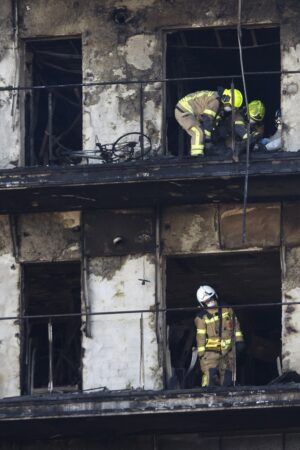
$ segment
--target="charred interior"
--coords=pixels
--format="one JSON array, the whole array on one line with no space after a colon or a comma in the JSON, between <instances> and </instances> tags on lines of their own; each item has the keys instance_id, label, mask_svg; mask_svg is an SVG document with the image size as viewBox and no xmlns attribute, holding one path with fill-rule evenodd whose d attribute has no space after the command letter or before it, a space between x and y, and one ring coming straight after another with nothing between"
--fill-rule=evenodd
<instances>
[{"instance_id":1,"label":"charred interior","mask_svg":"<svg viewBox=\"0 0 300 450\"><path fill-rule=\"evenodd\" d=\"M281 273L279 251L267 251L264 252L213 254L191 257L171 257L167 259L167 281L166 300L168 308L196 307L198 305L195 294L200 284L207 284L214 287L219 296L221 303L229 305L243 305L245 306L234 310L240 321L246 345L246 350L237 361L237 384L244 385L266 385L280 375L279 371L281 351L281 308L274 306L261 307L260 304L281 302ZM192 347L196 345L194 320L196 312L181 312L169 312L167 316L167 324L172 376L170 387L179 387L184 388L199 387L201 383L201 375L199 364L195 364L194 369L189 371L192 353ZM249 307L245 305L254 305Z\"/></svg>"},{"instance_id":2,"label":"charred interior","mask_svg":"<svg viewBox=\"0 0 300 450\"><path fill-rule=\"evenodd\" d=\"M236 29L224 28L209 28L205 29L181 30L169 32L166 38L166 78L179 78L208 77L202 80L184 80L167 83L166 102L167 145L169 153L176 155L185 155L189 146L189 136L178 125L174 117L174 109L178 100L189 93L201 90L216 90L220 86L230 88L232 81L236 88L243 92L243 85L241 77L232 77L236 75L241 75L241 70ZM252 72L252 75L245 75L249 102L255 99L261 99L266 106L265 127L265 136L269 137L275 132L274 119L276 110L280 108L280 74L259 74L259 72L280 71L280 32L279 27L266 27L262 28L242 28L242 37L244 68L245 72ZM223 143L217 143L211 151L214 154L223 156L227 153ZM213 79L209 77L220 77L224 78Z\"/></svg>"},{"instance_id":3,"label":"charred interior","mask_svg":"<svg viewBox=\"0 0 300 450\"><path fill-rule=\"evenodd\" d=\"M25 321L23 329L23 393L30 394L55 388L62 390L72 390L79 389L81 385L81 316L67 317L62 317L52 318L31 318ZM81 313L81 302L80 263L69 263L40 263L24 265L23 276L24 289L23 306L24 314L31 316L42 316Z\"/></svg>"},{"instance_id":4,"label":"charred interior","mask_svg":"<svg viewBox=\"0 0 300 450\"><path fill-rule=\"evenodd\" d=\"M82 90L80 86L63 87L65 85L78 84L82 82L82 58L81 39L77 38L64 39L35 40L26 42L26 68L30 84L35 87L42 86L51 86L47 89L34 89L26 95L25 122L26 126L25 147L25 165L45 165L58 164L60 152L64 150L80 150L82 146ZM75 164L79 159L71 161ZM60 85L61 87L50 87Z\"/></svg>"}]
</instances>

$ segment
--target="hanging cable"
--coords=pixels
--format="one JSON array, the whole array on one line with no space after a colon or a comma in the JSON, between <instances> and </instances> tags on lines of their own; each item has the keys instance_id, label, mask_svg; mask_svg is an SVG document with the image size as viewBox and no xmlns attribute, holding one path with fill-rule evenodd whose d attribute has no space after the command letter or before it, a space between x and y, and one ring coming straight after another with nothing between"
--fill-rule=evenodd
<instances>
[{"instance_id":1,"label":"hanging cable","mask_svg":"<svg viewBox=\"0 0 300 450\"><path fill-rule=\"evenodd\" d=\"M244 183L243 206L242 234L242 242L245 243L247 235L246 218L247 205L248 195L248 186L249 170L250 148L250 123L248 109L248 99L244 68L243 58L242 43L241 15L242 7L242 0L238 0L238 16L237 33L239 53L241 70L243 85L245 99L247 120L247 131L246 154L246 162Z\"/></svg>"}]
</instances>

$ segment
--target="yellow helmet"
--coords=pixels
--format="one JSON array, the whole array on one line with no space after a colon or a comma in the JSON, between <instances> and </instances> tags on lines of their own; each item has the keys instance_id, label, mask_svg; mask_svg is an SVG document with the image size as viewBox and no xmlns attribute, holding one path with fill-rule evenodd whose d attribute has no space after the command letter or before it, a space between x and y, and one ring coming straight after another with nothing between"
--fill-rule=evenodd
<instances>
[{"instance_id":1,"label":"yellow helmet","mask_svg":"<svg viewBox=\"0 0 300 450\"><path fill-rule=\"evenodd\" d=\"M221 100L224 105L228 105L232 106L232 90L230 89L224 89L223 94L222 92ZM234 89L234 106L235 108L239 108L242 106L243 102L243 96L241 92L237 89Z\"/></svg>"},{"instance_id":2,"label":"yellow helmet","mask_svg":"<svg viewBox=\"0 0 300 450\"><path fill-rule=\"evenodd\" d=\"M255 121L261 121L264 119L265 113L265 107L262 101L260 100L254 100L250 102L248 106L248 112L250 119L254 120Z\"/></svg>"}]
</instances>

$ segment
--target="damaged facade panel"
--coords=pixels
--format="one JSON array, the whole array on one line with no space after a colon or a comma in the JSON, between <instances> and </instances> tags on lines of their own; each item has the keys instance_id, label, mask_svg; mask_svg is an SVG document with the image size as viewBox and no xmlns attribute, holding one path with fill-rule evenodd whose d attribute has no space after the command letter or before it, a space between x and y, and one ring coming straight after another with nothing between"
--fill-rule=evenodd
<instances>
[{"instance_id":1,"label":"damaged facade panel","mask_svg":"<svg viewBox=\"0 0 300 450\"><path fill-rule=\"evenodd\" d=\"M91 323L92 339L83 336L84 357L83 362L83 389L105 388L110 389L134 389L138 388L153 389L160 389L162 385L162 373L158 361L158 353L154 314L150 313L133 313L122 314L122 311L139 310L148 310L154 308L155 302L155 271L154 256L148 255L105 257L90 258L88 265L88 285L89 299L92 312L114 312L118 314L92 316Z\"/></svg>"},{"instance_id":2,"label":"damaged facade panel","mask_svg":"<svg viewBox=\"0 0 300 450\"><path fill-rule=\"evenodd\" d=\"M283 236L283 241L285 245L290 247L293 246L300 246L300 212L299 203L295 202L283 202L283 231L282 229Z\"/></svg>"},{"instance_id":3,"label":"damaged facade panel","mask_svg":"<svg viewBox=\"0 0 300 450\"><path fill-rule=\"evenodd\" d=\"M221 244L223 249L235 249L255 247L257 248L274 247L279 246L280 242L280 204L273 204L263 203L265 204L248 205L246 217L247 225L247 236L245 244L242 241L243 219L243 208L237 205L231 206L223 205L220 209L220 228Z\"/></svg>"},{"instance_id":4,"label":"damaged facade panel","mask_svg":"<svg viewBox=\"0 0 300 450\"><path fill-rule=\"evenodd\" d=\"M19 216L17 225L20 250L20 259L25 262L34 261L80 260L80 212L60 212L58 213L24 214Z\"/></svg>"},{"instance_id":5,"label":"damaged facade panel","mask_svg":"<svg viewBox=\"0 0 300 450\"><path fill-rule=\"evenodd\" d=\"M158 65L159 49L156 35L143 34L131 36L125 35L126 42L117 44L113 49L110 42L109 50L105 48L101 50L107 58L101 69L106 71L99 77L98 67L93 68L97 60L89 68L86 81L111 81L116 84L91 88L85 88L84 93L83 127L84 131L83 143L85 149L94 148L95 142L108 143L113 143L117 138L126 133L140 131L141 106L143 108L144 122L144 131L150 138L153 144L157 146L160 141L161 125L161 110L162 104L161 85L157 83L141 83L118 84L119 81L140 79L142 74L142 80L154 79L155 68L154 63Z\"/></svg>"},{"instance_id":6,"label":"damaged facade panel","mask_svg":"<svg viewBox=\"0 0 300 450\"><path fill-rule=\"evenodd\" d=\"M138 210L113 210L86 212L84 216L85 254L90 257L101 256L111 256L153 252L155 251L155 225L154 210L140 209Z\"/></svg>"},{"instance_id":7,"label":"damaged facade panel","mask_svg":"<svg viewBox=\"0 0 300 450\"><path fill-rule=\"evenodd\" d=\"M163 250L164 254L184 254L204 252L214 251L219 249L218 225L218 211L217 207L209 205L188 205L180 207L168 207L163 210L162 221L162 236Z\"/></svg>"}]
</instances>

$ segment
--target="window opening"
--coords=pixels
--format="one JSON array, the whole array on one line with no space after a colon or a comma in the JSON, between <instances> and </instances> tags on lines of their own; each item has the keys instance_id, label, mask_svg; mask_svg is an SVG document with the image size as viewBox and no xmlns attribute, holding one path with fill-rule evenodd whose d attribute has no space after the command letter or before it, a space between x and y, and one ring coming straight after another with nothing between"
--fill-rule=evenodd
<instances>
[{"instance_id":1,"label":"window opening","mask_svg":"<svg viewBox=\"0 0 300 450\"><path fill-rule=\"evenodd\" d=\"M59 164L58 156L60 151L64 149L80 150L82 146L82 87L67 87L63 88L35 89L27 93L25 101L25 123L26 127L25 144L25 165L38 165ZM26 67L29 84L33 86L54 85L61 85L82 83L82 56L81 39L76 38L60 39L36 40L26 42ZM80 158L74 158L73 164L80 162Z\"/></svg>"},{"instance_id":2,"label":"window opening","mask_svg":"<svg viewBox=\"0 0 300 450\"><path fill-rule=\"evenodd\" d=\"M190 138L181 128L174 118L174 109L178 100L189 93L201 90L217 90L218 85L229 89L233 80L236 89L243 91L242 78L231 79L229 75L240 75L241 73L236 29L209 28L207 29L179 30L166 33L166 78L173 78L223 76L221 79L194 80L171 82L167 83L166 94L166 108L167 142L168 152L174 155L182 155L187 154L190 146ZM279 27L263 28L242 28L242 38L245 72L279 71L281 66L280 59L280 32ZM256 99L262 100L266 107L266 113L264 122L265 128L264 136L269 137L274 134L276 130L274 120L276 110L280 108L280 74L257 75L246 76L246 80L249 102ZM225 145L220 143L214 146L211 154L226 155Z\"/></svg>"},{"instance_id":3,"label":"window opening","mask_svg":"<svg viewBox=\"0 0 300 450\"><path fill-rule=\"evenodd\" d=\"M23 331L23 393L28 394L49 391L51 382L54 389L63 390L76 390L80 388L81 384L81 316L76 317L68 317L27 319L24 324ZM24 315L43 315L81 313L81 305L80 263L71 263L45 263L27 264L23 266L23 280L24 284L23 303ZM49 331L52 335L52 343L50 346ZM50 376L50 363L52 367Z\"/></svg>"},{"instance_id":4,"label":"window opening","mask_svg":"<svg viewBox=\"0 0 300 450\"><path fill-rule=\"evenodd\" d=\"M246 345L246 349L237 361L237 385L265 385L278 377L278 360L281 354L281 310L279 306L262 307L258 305L266 303L281 302L281 272L279 250L264 252L213 254L190 257L168 257L166 263L166 300L167 308L197 307L196 292L200 285L206 284L212 286L218 294L221 301L228 305L257 305L257 307L234 309L240 322ZM168 388L192 388L201 386L201 374L198 359L192 371L188 375L192 354L192 348L196 346L196 333L194 321L197 312L185 311L175 312L169 311L167 315L166 325L167 329L169 358L170 362Z\"/></svg>"}]
</instances>

